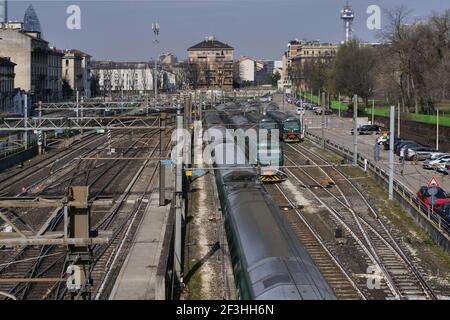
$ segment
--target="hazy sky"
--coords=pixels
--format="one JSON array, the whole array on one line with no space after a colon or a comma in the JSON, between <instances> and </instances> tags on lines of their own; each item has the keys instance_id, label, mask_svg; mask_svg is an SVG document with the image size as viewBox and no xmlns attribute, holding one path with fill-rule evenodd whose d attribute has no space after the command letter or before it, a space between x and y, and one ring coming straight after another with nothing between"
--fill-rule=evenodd
<instances>
[{"instance_id":1,"label":"hazy sky","mask_svg":"<svg viewBox=\"0 0 450 320\"><path fill-rule=\"evenodd\" d=\"M158 20L161 25L159 50L174 52L181 60L187 57L186 48L203 40L205 36L214 35L219 40L235 47L235 56L246 55L257 58L279 59L289 40L297 38L304 38L336 43L342 40L344 33L342 23L339 18L341 8L346 4L344 0L145 0L123 1L112 0L92 1L37 1L9 0L9 20L23 20L23 15L28 5L32 3L40 19L45 39L58 48L77 48L89 53L96 59L133 60L146 60L155 55L151 25L153 21ZM366 10L369 5L379 5L383 10L403 5L413 10L413 15L421 17L450 8L450 0L352 0L352 4L356 14L354 28L356 36L365 41L375 41L377 32L369 30L366 26L367 15ZM76 3L81 9L81 30L69 30L66 26L66 7Z\"/></svg>"}]
</instances>

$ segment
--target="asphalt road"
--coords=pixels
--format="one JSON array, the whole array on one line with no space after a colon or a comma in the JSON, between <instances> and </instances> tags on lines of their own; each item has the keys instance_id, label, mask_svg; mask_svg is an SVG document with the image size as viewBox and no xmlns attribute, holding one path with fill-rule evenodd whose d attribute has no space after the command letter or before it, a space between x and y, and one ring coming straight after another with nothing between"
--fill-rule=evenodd
<instances>
[{"instance_id":1,"label":"asphalt road","mask_svg":"<svg viewBox=\"0 0 450 320\"><path fill-rule=\"evenodd\" d=\"M395 178L403 183L412 192L416 192L421 186L426 185L434 175L445 191L450 191L450 176L446 176L433 170L426 170L422 168L422 163L418 162L415 166L413 162L407 161L404 166L404 171L402 176L398 157L395 155ZM353 151L353 137L350 132L353 127L353 120L350 118L340 118L335 115L326 115L328 127L324 131L325 138L330 140ZM358 136L358 153L369 159L374 160L374 144L379 135L365 135L363 136ZM308 131L319 136L321 135L321 116L317 116L307 110L304 116L306 124L309 126ZM388 170L388 166L389 152L381 148L380 154L381 158L379 162L381 168ZM281 109L283 109L282 97L281 94L274 96L274 101L278 103ZM296 110L296 106L285 102L284 107L285 110ZM357 121L362 122L367 119L361 118Z\"/></svg>"}]
</instances>

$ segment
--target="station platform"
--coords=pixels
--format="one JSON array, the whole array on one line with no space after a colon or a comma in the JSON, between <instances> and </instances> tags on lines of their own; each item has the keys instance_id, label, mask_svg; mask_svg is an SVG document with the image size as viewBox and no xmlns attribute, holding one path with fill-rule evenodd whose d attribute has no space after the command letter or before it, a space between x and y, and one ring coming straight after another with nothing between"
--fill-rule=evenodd
<instances>
[{"instance_id":1,"label":"station platform","mask_svg":"<svg viewBox=\"0 0 450 320\"><path fill-rule=\"evenodd\" d=\"M164 250L164 243L165 236L168 231L168 223L171 204L168 200L165 206L159 206L159 200L158 187L156 186L151 196L143 217L132 243L126 259L123 264L110 295L108 300L161 300L165 299L165 291L163 287L165 283L164 278L156 274L161 260L166 259L167 250ZM166 167L166 199L170 199L173 191L173 181L170 167Z\"/></svg>"}]
</instances>

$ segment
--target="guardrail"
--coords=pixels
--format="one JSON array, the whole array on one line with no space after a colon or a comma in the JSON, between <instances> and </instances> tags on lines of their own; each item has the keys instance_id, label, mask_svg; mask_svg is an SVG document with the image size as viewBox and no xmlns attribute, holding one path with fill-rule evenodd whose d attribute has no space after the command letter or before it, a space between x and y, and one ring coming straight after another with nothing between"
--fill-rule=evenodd
<instances>
[{"instance_id":1,"label":"guardrail","mask_svg":"<svg viewBox=\"0 0 450 320\"><path fill-rule=\"evenodd\" d=\"M398 180L394 178L394 192L397 199L400 198L408 205L410 210L427 222L433 228L450 244L450 223L444 220L440 215L428 208L417 198L416 194L409 189ZM372 174L387 186L389 182L389 174L383 169L367 158L358 153L358 165L366 171ZM325 147L349 160L353 160L353 152L347 148L333 142L328 139L325 139ZM313 142L320 143L322 139L318 136L307 131L306 134ZM448 244L444 246L446 250L450 250L450 246ZM441 245L442 241L435 239ZM428 232L431 236L431 231L427 229Z\"/></svg>"}]
</instances>

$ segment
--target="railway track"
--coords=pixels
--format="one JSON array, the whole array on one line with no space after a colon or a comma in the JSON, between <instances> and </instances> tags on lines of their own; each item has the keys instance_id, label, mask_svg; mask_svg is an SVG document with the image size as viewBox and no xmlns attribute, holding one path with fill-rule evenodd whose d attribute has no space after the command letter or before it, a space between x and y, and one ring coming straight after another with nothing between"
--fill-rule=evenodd
<instances>
[{"instance_id":1,"label":"railway track","mask_svg":"<svg viewBox=\"0 0 450 320\"><path fill-rule=\"evenodd\" d=\"M345 271L345 267L339 262L327 248L326 244L314 230L297 207L298 205L290 199L288 195L282 189L279 185L274 184L272 185L266 185L266 187L273 197L283 208L283 212L291 225L294 231L310 255L316 265L336 295L339 300L355 300L366 299L366 297L351 278L349 274ZM282 205L287 202L287 205Z\"/></svg>"},{"instance_id":2,"label":"railway track","mask_svg":"<svg viewBox=\"0 0 450 320\"><path fill-rule=\"evenodd\" d=\"M131 239L145 207L148 202L150 193L149 188L138 197L135 193L134 186L141 177L144 167L148 165L149 159L138 168L129 160L118 163L116 159L109 165L87 166L82 170L74 170L72 178L66 179L69 185L75 182L84 181L95 190L91 199L101 196L107 189L117 194L122 185L137 171L131 183L131 188L127 188L122 196L118 199L113 207L105 213L105 211L93 215L93 220L97 221L96 229L100 228L113 231L113 240L106 246L98 246L94 251L94 263L92 273L95 283L99 283L108 268L117 269L120 264L114 258L111 266L111 257L120 252L122 257L126 256L126 240ZM47 246L41 247L27 246L17 251L11 249L9 255L2 253L3 258L0 263L0 272L2 278L27 277L42 277L63 278L67 265L65 249L54 246ZM0 290L14 294L20 299L67 299L64 283L58 282L56 283L27 283L11 284L1 283ZM138 148L134 148L137 142L143 140L141 136L129 146L130 139L122 141L129 144L123 155L136 156L143 152ZM62 229L59 213L55 218L50 230ZM144 143L149 144L157 137L157 131L152 131L143 135L151 134ZM82 154L87 156L98 151L96 147ZM153 165L151 179L155 175L158 165ZM157 151L157 144L151 152L150 157ZM3 260L8 262L2 265ZM64 185L59 180L58 184ZM146 174L145 179L150 178Z\"/></svg>"},{"instance_id":3,"label":"railway track","mask_svg":"<svg viewBox=\"0 0 450 320\"><path fill-rule=\"evenodd\" d=\"M61 163L61 167L55 170L49 172L47 166L41 166L37 168L33 177L40 179L28 186L28 180L23 180L19 183L14 178L10 183L16 190L24 190L14 194L9 194L10 197L30 196L36 197L50 195L46 191L58 185L59 189L53 189L52 194L60 195L67 193L68 186L73 184L75 179L76 175L80 173L81 160L76 161L74 158L70 158L67 163ZM44 209L35 209L31 208L24 211L2 210L7 217L21 228L35 231L36 227L32 226L38 226L44 222L48 212ZM117 162L117 160L110 164L104 162L94 169L87 166L86 170L81 173L86 175L85 181L76 181L82 185L88 185L91 187L104 175L111 170ZM103 151L97 144L78 155L79 157L88 156L93 156ZM112 139L113 143L128 143L127 135L122 134ZM88 180L91 171L95 171L100 168L103 169L98 173L90 178L94 180L89 183ZM126 153L130 152L137 142L135 142L127 148ZM121 171L129 162L128 160L125 164L120 167ZM5 227L3 223L0 227ZM106 169L100 167L106 166ZM69 178L62 179L67 176ZM145 134L140 137L145 137Z\"/></svg>"},{"instance_id":4,"label":"railway track","mask_svg":"<svg viewBox=\"0 0 450 320\"><path fill-rule=\"evenodd\" d=\"M333 228L343 228L353 241L350 245L359 253L352 256L360 260L360 268L366 268L374 272L373 282L378 284L369 289L367 278L367 271L359 274L353 271L354 280L369 298L381 298L384 294L384 299L436 299L435 295L424 279L412 260L399 245L397 239L378 216L376 212L364 196L350 180L328 161L319 155L300 145L293 146L285 144L285 159L296 167L286 169L286 173L299 185L308 190L329 214L327 223ZM306 164L318 165L316 167L300 167ZM339 256L339 251L335 248L329 249Z\"/></svg>"}]
</instances>

